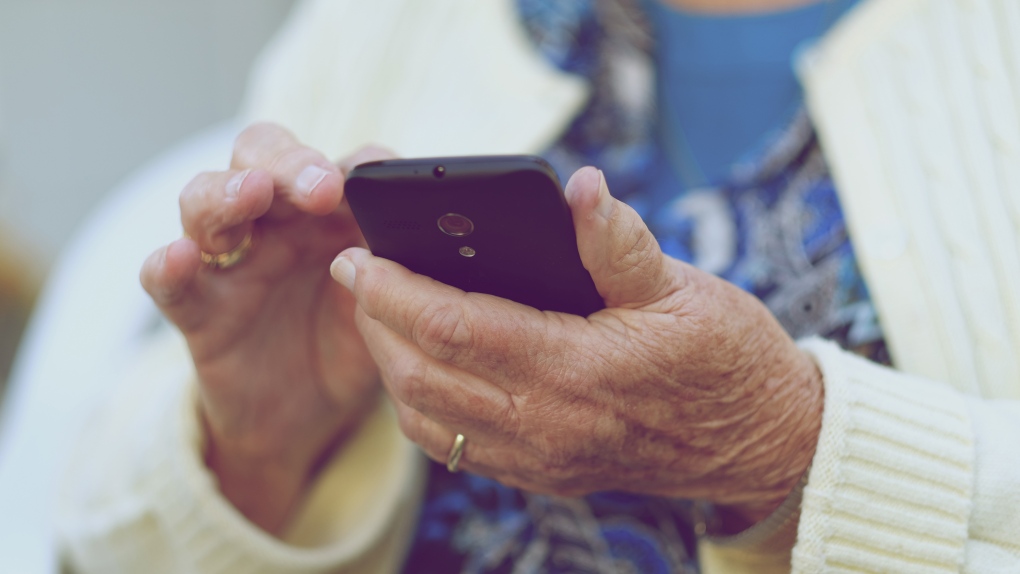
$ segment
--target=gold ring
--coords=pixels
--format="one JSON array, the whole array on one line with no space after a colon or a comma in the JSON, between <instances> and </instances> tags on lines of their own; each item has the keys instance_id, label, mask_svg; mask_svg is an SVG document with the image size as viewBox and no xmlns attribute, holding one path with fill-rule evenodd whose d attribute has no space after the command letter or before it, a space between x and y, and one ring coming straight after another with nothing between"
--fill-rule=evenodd
<instances>
[{"instance_id":1,"label":"gold ring","mask_svg":"<svg viewBox=\"0 0 1020 574\"><path fill-rule=\"evenodd\" d=\"M242 262L253 246L253 234L250 230L238 245L226 253L218 254L211 254L201 251L200 255L202 262L213 269L224 270L232 267Z\"/></svg>"},{"instance_id":2,"label":"gold ring","mask_svg":"<svg viewBox=\"0 0 1020 574\"><path fill-rule=\"evenodd\" d=\"M466 441L465 437L461 434L457 434L454 442L447 459L447 468L450 473L454 473L458 472L458 465L462 456Z\"/></svg>"}]
</instances>

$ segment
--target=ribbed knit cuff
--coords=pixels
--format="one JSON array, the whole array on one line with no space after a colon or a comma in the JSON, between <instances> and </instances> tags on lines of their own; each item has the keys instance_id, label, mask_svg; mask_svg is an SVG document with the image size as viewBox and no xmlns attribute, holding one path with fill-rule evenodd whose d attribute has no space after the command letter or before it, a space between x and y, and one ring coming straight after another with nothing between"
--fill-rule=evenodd
<instances>
[{"instance_id":1,"label":"ribbed knit cuff","mask_svg":"<svg viewBox=\"0 0 1020 574\"><path fill-rule=\"evenodd\" d=\"M371 440L366 434L383 432L386 439L373 463L358 470L374 477L370 505L357 517L337 517L357 524L357 528L348 530L348 535L316 548L294 546L271 536L253 525L219 494L214 477L202 463L202 436L197 414L194 385L187 385L176 399L179 409L167 409L168 422L159 426L166 432L153 459L150 486L157 516L173 541L179 560L190 564L189 571L208 573L262 573L279 572L300 573L377 571L382 553L382 563L400 562L413 531L423 485L421 456L400 434L386 404L373 418L382 420L368 422L350 442ZM328 467L322 474L327 477L332 471Z\"/></svg>"},{"instance_id":2,"label":"ribbed knit cuff","mask_svg":"<svg viewBox=\"0 0 1020 574\"><path fill-rule=\"evenodd\" d=\"M836 345L819 340L809 340L801 344L821 368L825 383L825 403L821 434L803 498L797 540L792 559L793 572L867 571L872 572L957 572L963 566L973 485L974 443L973 430L963 396L947 386L887 369L839 349Z\"/></svg>"},{"instance_id":3,"label":"ribbed knit cuff","mask_svg":"<svg viewBox=\"0 0 1020 574\"><path fill-rule=\"evenodd\" d=\"M747 572L757 574L788 573L790 568L790 554L795 542L803 490L807 478L806 474L781 505L772 514L742 533L729 537L705 536L700 538L698 549L702 572L706 574ZM696 522L696 533L701 529Z\"/></svg>"}]
</instances>

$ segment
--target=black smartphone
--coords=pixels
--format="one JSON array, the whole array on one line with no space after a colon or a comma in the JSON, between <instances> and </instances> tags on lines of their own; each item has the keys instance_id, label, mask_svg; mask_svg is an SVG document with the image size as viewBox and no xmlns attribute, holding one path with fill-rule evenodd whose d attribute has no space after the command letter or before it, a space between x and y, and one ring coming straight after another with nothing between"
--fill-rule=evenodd
<instances>
[{"instance_id":1,"label":"black smartphone","mask_svg":"<svg viewBox=\"0 0 1020 574\"><path fill-rule=\"evenodd\" d=\"M539 309L587 316L605 306L579 256L572 219L556 173L546 161L535 156L475 156L377 161L359 165L348 174L344 192L373 254L398 262L409 269L465 291L485 293L513 300Z\"/></svg>"}]
</instances>

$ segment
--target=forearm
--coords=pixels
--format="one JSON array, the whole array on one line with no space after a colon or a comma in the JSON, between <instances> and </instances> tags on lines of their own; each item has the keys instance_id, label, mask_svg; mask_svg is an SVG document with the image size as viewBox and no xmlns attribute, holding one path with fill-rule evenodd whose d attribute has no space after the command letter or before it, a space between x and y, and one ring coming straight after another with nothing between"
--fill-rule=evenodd
<instances>
[{"instance_id":1,"label":"forearm","mask_svg":"<svg viewBox=\"0 0 1020 574\"><path fill-rule=\"evenodd\" d=\"M127 374L115 398L95 417L79 444L63 488L58 519L62 548L76 573L109 572L327 572L396 571L412 534L408 530L420 502L423 473L419 452L401 436L392 414L381 404L307 486L280 538L272 537L244 518L235 506L219 492L218 480L203 465L203 439L187 352L174 336L164 337L141 357L138 366Z\"/></svg>"},{"instance_id":2,"label":"forearm","mask_svg":"<svg viewBox=\"0 0 1020 574\"><path fill-rule=\"evenodd\" d=\"M236 457L216 447L212 442L206 449L204 461L208 469L215 475L220 493L251 522L272 535L279 536L287 524L296 506L303 497L307 488L313 477L303 468L271 460L259 461Z\"/></svg>"},{"instance_id":3,"label":"forearm","mask_svg":"<svg viewBox=\"0 0 1020 574\"><path fill-rule=\"evenodd\" d=\"M200 399L198 409L204 437L203 459L206 467L215 475L220 493L250 521L268 533L278 537L283 533L297 509L322 470L337 454L345 449L346 443L360 432L362 423L379 407L379 397L375 396L356 409L348 409L345 416L340 416L331 432L312 439L305 432L303 444L293 445L289 448L268 450L258 447L258 440L230 441L218 437L204 413ZM249 448L239 448L237 443L246 443Z\"/></svg>"}]
</instances>

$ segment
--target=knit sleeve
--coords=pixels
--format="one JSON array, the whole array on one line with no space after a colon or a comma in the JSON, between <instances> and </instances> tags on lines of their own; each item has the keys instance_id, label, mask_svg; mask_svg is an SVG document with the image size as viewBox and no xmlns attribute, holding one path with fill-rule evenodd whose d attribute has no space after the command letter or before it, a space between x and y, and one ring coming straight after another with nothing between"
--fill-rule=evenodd
<instances>
[{"instance_id":1,"label":"knit sleeve","mask_svg":"<svg viewBox=\"0 0 1020 574\"><path fill-rule=\"evenodd\" d=\"M1020 404L1010 401L991 401L970 397L942 384L875 365L826 342L811 340L802 344L820 366L825 379L825 408L818 446L804 491L795 537L776 535L775 544L750 549L704 544L710 572L740 572L783 571L782 560L792 545L792 572L976 572L1005 571L1020 565L1020 465L1015 464L1020 448Z\"/></svg>"},{"instance_id":2,"label":"knit sleeve","mask_svg":"<svg viewBox=\"0 0 1020 574\"><path fill-rule=\"evenodd\" d=\"M384 403L324 469L283 540L272 537L250 523L218 493L215 477L202 464L202 436L196 410L195 389L187 352L179 335L167 335L146 350L103 410L96 415L81 438L64 479L58 511L58 526L64 559L72 571L84 574L130 572L257 573L398 572L412 535L424 481L424 463L415 448L401 436L389 406Z\"/></svg>"}]
</instances>

